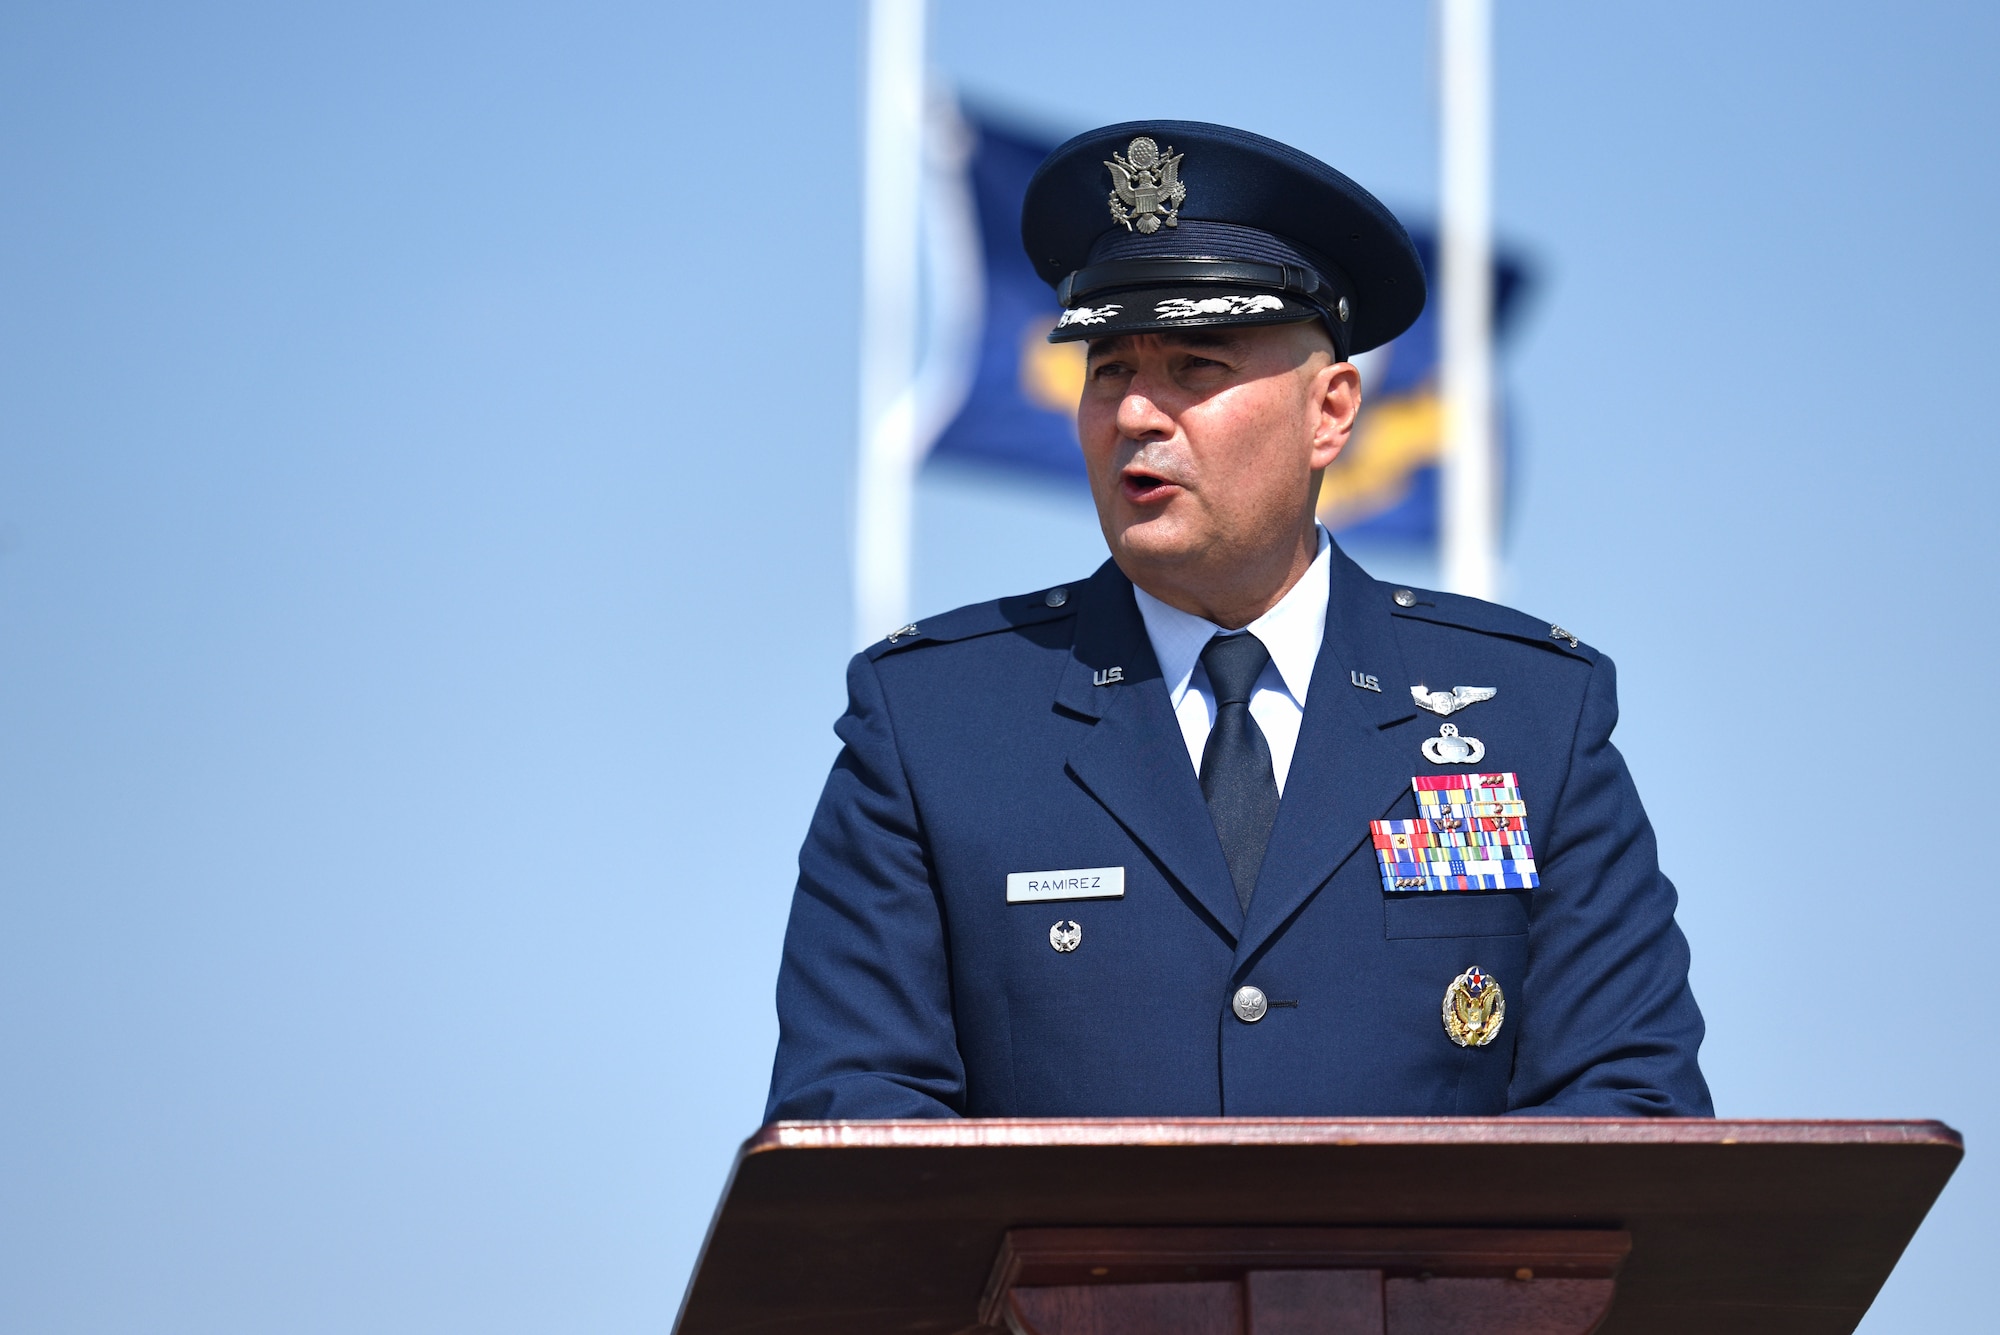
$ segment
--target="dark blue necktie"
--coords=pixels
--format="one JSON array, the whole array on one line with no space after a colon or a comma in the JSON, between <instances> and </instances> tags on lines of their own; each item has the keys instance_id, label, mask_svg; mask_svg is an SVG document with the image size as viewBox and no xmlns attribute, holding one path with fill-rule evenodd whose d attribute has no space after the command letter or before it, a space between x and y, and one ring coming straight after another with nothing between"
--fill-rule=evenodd
<instances>
[{"instance_id":1,"label":"dark blue necktie","mask_svg":"<svg viewBox=\"0 0 2000 1335\"><path fill-rule=\"evenodd\" d=\"M1247 707L1257 679L1271 659L1267 650L1252 633L1212 638L1200 656L1216 701L1216 715L1203 754L1199 777L1242 908L1247 912L1280 801L1267 740Z\"/></svg>"}]
</instances>

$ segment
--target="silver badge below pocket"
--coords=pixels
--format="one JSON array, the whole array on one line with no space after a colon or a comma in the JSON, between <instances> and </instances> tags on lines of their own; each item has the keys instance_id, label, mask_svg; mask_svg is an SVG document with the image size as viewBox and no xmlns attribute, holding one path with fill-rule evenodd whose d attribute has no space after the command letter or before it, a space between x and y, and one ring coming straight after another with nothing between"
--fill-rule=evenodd
<instances>
[{"instance_id":1,"label":"silver badge below pocket","mask_svg":"<svg viewBox=\"0 0 2000 1335\"><path fill-rule=\"evenodd\" d=\"M1070 900L1122 898L1124 893L1124 868L1120 866L1077 869L1010 873L1007 878L1007 903L1041 903Z\"/></svg>"}]
</instances>

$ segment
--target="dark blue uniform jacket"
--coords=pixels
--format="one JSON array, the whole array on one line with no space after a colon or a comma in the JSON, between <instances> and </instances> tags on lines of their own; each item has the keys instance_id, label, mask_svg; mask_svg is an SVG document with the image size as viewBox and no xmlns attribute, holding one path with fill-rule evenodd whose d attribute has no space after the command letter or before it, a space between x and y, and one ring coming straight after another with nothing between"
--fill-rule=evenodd
<instances>
[{"instance_id":1,"label":"dark blue uniform jacket","mask_svg":"<svg viewBox=\"0 0 2000 1335\"><path fill-rule=\"evenodd\" d=\"M1282 800L1250 909L1243 913L1128 581L1111 562L1057 601L1040 593L957 609L854 658L838 756L804 845L777 990L781 1032L766 1119L982 1116L1589 1115L1711 1115L1696 1056L1704 1025L1687 984L1689 954L1639 797L1611 737L1617 714L1613 663L1515 610L1422 590L1407 608L1335 547L1326 627ZM1411 776L1472 770L1432 766L1419 750L1443 720L1414 706L1409 687L1497 686L1499 694L1449 719L1488 748L1478 770L1517 772L1542 884L1534 891L1385 894L1368 822L1417 816ZM1440 1019L1447 986L1474 964L1503 987L1506 1019L1489 1047L1456 1047ZM1009 872L1124 867L1122 899L1008 904ZM1262 988L1272 1007L1254 1024L1235 1018L1229 999L1245 983ZM1082 928L1074 951L1052 949L1050 927L1067 919Z\"/></svg>"}]
</instances>

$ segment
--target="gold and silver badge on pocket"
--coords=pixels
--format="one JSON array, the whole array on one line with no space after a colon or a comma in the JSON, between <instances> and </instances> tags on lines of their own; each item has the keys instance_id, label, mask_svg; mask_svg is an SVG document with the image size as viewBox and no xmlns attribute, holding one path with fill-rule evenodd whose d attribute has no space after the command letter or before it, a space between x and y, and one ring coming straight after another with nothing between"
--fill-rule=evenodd
<instances>
[{"instance_id":1,"label":"gold and silver badge on pocket","mask_svg":"<svg viewBox=\"0 0 2000 1335\"><path fill-rule=\"evenodd\" d=\"M1505 1015L1505 1001L1500 985L1475 964L1451 981L1444 996L1442 1018L1448 1036L1460 1047L1482 1047L1491 1043L1501 1028Z\"/></svg>"}]
</instances>

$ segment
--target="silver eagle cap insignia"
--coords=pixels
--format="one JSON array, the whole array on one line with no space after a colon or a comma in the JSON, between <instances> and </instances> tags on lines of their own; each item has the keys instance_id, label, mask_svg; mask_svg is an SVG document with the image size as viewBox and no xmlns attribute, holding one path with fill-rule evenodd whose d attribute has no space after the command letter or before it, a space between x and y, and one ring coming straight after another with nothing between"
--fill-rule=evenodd
<instances>
[{"instance_id":1,"label":"silver eagle cap insignia","mask_svg":"<svg viewBox=\"0 0 2000 1335\"><path fill-rule=\"evenodd\" d=\"M1458 686L1448 690L1429 691L1422 683L1409 688L1416 706L1441 716L1447 716L1474 703L1494 698L1498 688Z\"/></svg>"},{"instance_id":2,"label":"silver eagle cap insignia","mask_svg":"<svg viewBox=\"0 0 2000 1335\"><path fill-rule=\"evenodd\" d=\"M1163 153L1153 139L1142 135L1131 141L1124 155L1116 154L1103 164L1111 171L1114 188L1108 199L1112 218L1130 230L1151 235L1163 225L1171 228L1178 226L1178 210L1188 193L1178 174L1183 155L1175 153L1170 144Z\"/></svg>"}]
</instances>

